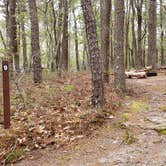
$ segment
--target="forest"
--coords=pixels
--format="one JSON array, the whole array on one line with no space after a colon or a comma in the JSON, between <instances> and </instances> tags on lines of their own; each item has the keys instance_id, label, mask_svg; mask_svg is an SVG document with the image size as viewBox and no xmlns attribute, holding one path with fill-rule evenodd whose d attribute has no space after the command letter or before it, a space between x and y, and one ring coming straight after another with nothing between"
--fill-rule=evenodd
<instances>
[{"instance_id":1,"label":"forest","mask_svg":"<svg viewBox=\"0 0 166 166\"><path fill-rule=\"evenodd\" d=\"M58 166L107 166L145 166L166 166L166 150L165 146L166 140L166 27L166 0L160 0L0 0L0 57L1 61L0 80L0 165L33 166L41 165Z\"/></svg>"}]
</instances>

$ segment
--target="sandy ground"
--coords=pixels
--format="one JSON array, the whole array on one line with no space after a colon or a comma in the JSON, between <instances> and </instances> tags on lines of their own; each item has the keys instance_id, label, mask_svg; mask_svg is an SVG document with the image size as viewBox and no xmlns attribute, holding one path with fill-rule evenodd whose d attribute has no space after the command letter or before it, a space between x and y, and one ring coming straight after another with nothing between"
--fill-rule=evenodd
<instances>
[{"instance_id":1,"label":"sandy ground","mask_svg":"<svg viewBox=\"0 0 166 166\"><path fill-rule=\"evenodd\" d=\"M27 159L21 161L13 165L16 166L166 166L166 135L161 134L155 131L158 129L166 128L166 112L163 111L163 106L166 106L166 76L159 76L146 79L132 80L127 80L128 86L138 89L137 98L136 96L130 97L132 96L127 97L124 101L122 109L119 113L104 126L102 126L100 130L95 132L91 137L80 141L71 147L67 147L56 150L52 148L45 149L32 152ZM145 104L138 108L139 110L132 112L131 105L132 107L133 102L140 102L140 101ZM131 115L124 121L120 120L122 115L126 112L130 112L126 115ZM124 127L120 127L120 121L124 122L123 123ZM149 107L145 108L142 107Z\"/></svg>"}]
</instances>

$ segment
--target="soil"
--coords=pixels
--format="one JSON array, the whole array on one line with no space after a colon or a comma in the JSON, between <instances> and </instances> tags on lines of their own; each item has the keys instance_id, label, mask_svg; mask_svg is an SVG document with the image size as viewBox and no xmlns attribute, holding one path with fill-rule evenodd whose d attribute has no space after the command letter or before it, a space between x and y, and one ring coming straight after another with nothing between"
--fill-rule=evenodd
<instances>
[{"instance_id":1,"label":"soil","mask_svg":"<svg viewBox=\"0 0 166 166\"><path fill-rule=\"evenodd\" d=\"M135 93L125 97L125 99L123 102L123 106L120 111L110 118L109 122L103 126L88 138L83 139L70 146L56 150L52 147L42 150L38 150L30 153L28 158L14 164L16 166L63 166L166 166L166 134L165 136L166 128L166 109L165 111L166 103L166 76L158 76L145 79L137 79L127 80L127 84L130 89L134 89Z\"/></svg>"}]
</instances>

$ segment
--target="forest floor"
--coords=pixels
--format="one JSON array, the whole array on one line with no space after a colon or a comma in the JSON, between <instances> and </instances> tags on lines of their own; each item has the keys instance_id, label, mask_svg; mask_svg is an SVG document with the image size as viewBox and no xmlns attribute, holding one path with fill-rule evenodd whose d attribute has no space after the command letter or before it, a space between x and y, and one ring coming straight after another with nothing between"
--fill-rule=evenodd
<instances>
[{"instance_id":1,"label":"forest floor","mask_svg":"<svg viewBox=\"0 0 166 166\"><path fill-rule=\"evenodd\" d=\"M36 107L36 112L39 114L38 107L43 107L44 113L39 115L41 121L32 126L28 126L28 133L31 132L31 142L26 140L28 138L24 127L20 135L16 131L17 138L14 145L30 148L29 144L34 146L35 150L28 153L24 159L13 164L17 166L39 166L43 165L54 166L134 166L166 166L166 101L166 76L162 74L156 77L152 77L147 79L137 79L127 80L127 85L129 88L130 93L122 100L117 97L111 88L111 84L107 87L106 96L106 107L102 110L97 110L97 112L90 107L90 80L87 74L83 75L81 74L69 79L69 77L56 80L50 82L51 87L47 87L48 83L37 88L39 95L42 93L44 88L51 88L54 81L57 87L58 80L61 88L60 98L55 99L55 95L49 97L53 103L50 106L50 101L43 101L41 96L34 94L31 97L37 96L41 103L37 106L32 104L33 111ZM46 115L46 112L52 115L51 120L57 121L65 125L60 126L57 124L51 124L53 131L60 135L56 137L56 133L52 133L53 137L49 134L45 132L51 129L47 123L50 123L50 116ZM31 117L30 122L24 119L19 120L20 123L28 125L36 120L36 115L31 116L32 112L31 112L26 116ZM63 102L60 104L69 103L64 106L60 105L57 108L57 100ZM25 118L27 111L25 112L19 112L23 118ZM59 116L63 114L59 121L52 116ZM13 155L9 154L6 158L7 161ZM65 118L70 118L66 126ZM19 126L18 120L12 124ZM37 87L29 87L29 90L33 90ZM13 140L13 136L10 137L10 141L8 143ZM49 90L51 94L53 89ZM48 103L51 110L48 109ZM43 98L47 95L44 93ZM11 131L7 133L11 135ZM1 147L5 147L5 145L1 145ZM73 93L75 97L73 100ZM41 146L48 146L46 148ZM3 138L1 133L0 137ZM54 114L51 114L53 110ZM52 105L54 106L52 110Z\"/></svg>"}]
</instances>

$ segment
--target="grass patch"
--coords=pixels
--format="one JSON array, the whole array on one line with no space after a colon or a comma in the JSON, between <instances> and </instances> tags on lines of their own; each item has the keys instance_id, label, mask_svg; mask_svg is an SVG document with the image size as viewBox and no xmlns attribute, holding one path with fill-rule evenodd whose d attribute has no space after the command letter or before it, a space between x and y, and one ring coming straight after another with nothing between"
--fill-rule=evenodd
<instances>
[{"instance_id":1,"label":"grass patch","mask_svg":"<svg viewBox=\"0 0 166 166\"><path fill-rule=\"evenodd\" d=\"M25 154L25 151L22 149L17 149L11 152L6 156L5 163L8 164L6 163L11 163L15 161Z\"/></svg>"},{"instance_id":2,"label":"grass patch","mask_svg":"<svg viewBox=\"0 0 166 166\"><path fill-rule=\"evenodd\" d=\"M132 106L131 104L131 108L133 112L137 112L141 110L143 110L147 111L149 108L147 104L141 101L133 101Z\"/></svg>"},{"instance_id":3,"label":"grass patch","mask_svg":"<svg viewBox=\"0 0 166 166\"><path fill-rule=\"evenodd\" d=\"M124 142L128 145L130 145L136 142L136 138L133 133L132 133L128 130L126 130L124 138Z\"/></svg>"},{"instance_id":4,"label":"grass patch","mask_svg":"<svg viewBox=\"0 0 166 166\"><path fill-rule=\"evenodd\" d=\"M166 106L162 106L160 109L164 112L166 112Z\"/></svg>"},{"instance_id":5,"label":"grass patch","mask_svg":"<svg viewBox=\"0 0 166 166\"><path fill-rule=\"evenodd\" d=\"M166 135L166 128L164 129L156 129L156 131L160 134Z\"/></svg>"}]
</instances>

